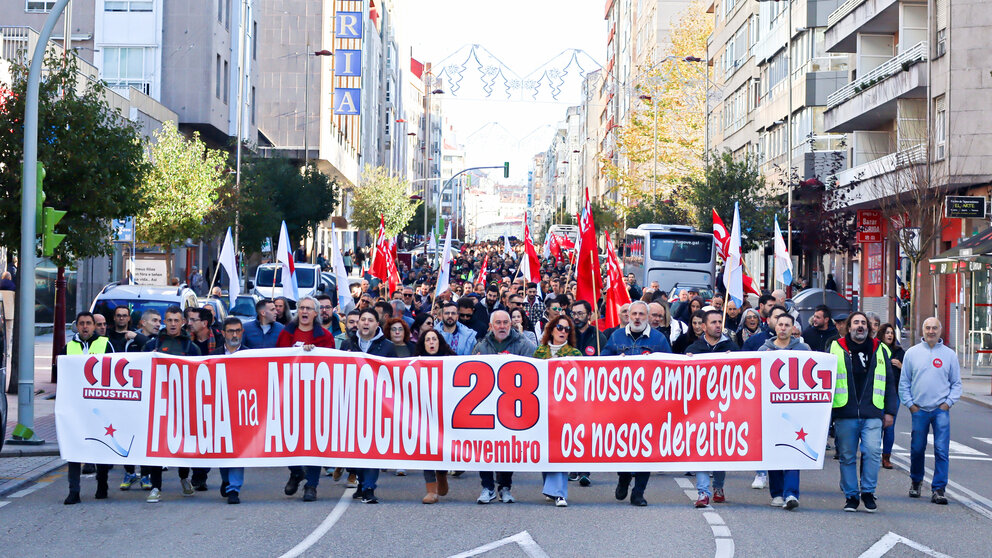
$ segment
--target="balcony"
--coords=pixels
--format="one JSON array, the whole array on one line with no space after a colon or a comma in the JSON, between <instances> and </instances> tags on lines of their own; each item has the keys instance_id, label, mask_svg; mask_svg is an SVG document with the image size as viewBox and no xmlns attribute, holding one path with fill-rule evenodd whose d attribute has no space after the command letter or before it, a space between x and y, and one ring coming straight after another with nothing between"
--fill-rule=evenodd
<instances>
[{"instance_id":1,"label":"balcony","mask_svg":"<svg viewBox=\"0 0 992 558\"><path fill-rule=\"evenodd\" d=\"M895 171L912 165L926 162L926 147L923 143L901 151L895 152L840 172L834 176L837 189L850 188L842 203L846 207L854 207L866 204L875 200L892 191L896 185L882 182L884 176Z\"/></svg>"},{"instance_id":2,"label":"balcony","mask_svg":"<svg viewBox=\"0 0 992 558\"><path fill-rule=\"evenodd\" d=\"M899 8L900 0L848 0L828 16L824 41L824 45L827 52L857 52L857 34L896 34L900 28Z\"/></svg>"},{"instance_id":3,"label":"balcony","mask_svg":"<svg viewBox=\"0 0 992 558\"><path fill-rule=\"evenodd\" d=\"M824 115L825 129L829 132L843 132L874 129L878 124L895 118L896 99L925 98L927 79L926 64L920 64L927 59L927 42L921 42L885 62L831 94L827 98L827 110Z\"/></svg>"}]
</instances>

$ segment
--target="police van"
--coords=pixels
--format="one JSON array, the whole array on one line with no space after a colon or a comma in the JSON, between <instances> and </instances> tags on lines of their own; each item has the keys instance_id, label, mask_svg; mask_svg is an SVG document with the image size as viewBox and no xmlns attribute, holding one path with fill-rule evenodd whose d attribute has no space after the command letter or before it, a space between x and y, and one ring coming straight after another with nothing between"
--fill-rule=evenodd
<instances>
[{"instance_id":1,"label":"police van","mask_svg":"<svg viewBox=\"0 0 992 558\"><path fill-rule=\"evenodd\" d=\"M716 251L713 234L698 232L692 226L653 224L643 224L634 229L626 229L622 255L625 275L633 273L640 287L649 286L652 281L658 281L661 290L668 291L677 284L689 284L713 287L715 281L716 263Z\"/></svg>"}]
</instances>

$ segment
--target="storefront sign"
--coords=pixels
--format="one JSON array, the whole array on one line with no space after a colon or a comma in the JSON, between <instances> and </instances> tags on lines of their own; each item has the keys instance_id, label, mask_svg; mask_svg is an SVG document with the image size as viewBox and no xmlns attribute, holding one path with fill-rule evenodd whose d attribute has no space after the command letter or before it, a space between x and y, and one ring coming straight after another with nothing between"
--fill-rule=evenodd
<instances>
[{"instance_id":1,"label":"storefront sign","mask_svg":"<svg viewBox=\"0 0 992 558\"><path fill-rule=\"evenodd\" d=\"M866 244L864 248L865 258L865 281L863 292L863 296L868 297L875 297L882 296L883 288L883 275L884 261L883 255L884 251L882 242Z\"/></svg>"},{"instance_id":2,"label":"storefront sign","mask_svg":"<svg viewBox=\"0 0 992 558\"><path fill-rule=\"evenodd\" d=\"M945 199L945 217L950 218L971 218L984 219L987 215L987 201L985 197L981 196L947 196Z\"/></svg>"},{"instance_id":3,"label":"storefront sign","mask_svg":"<svg viewBox=\"0 0 992 558\"><path fill-rule=\"evenodd\" d=\"M245 350L229 356L184 358L157 353L124 353L106 356L59 356L60 377L55 412L61 456L75 462L183 466L243 466L310 465L443 470L584 471L648 470L653 471L822 469L834 388L836 356L820 352L774 351L697 356L659 355L542 360L503 355L468 357L385 359L326 349L295 349Z\"/></svg>"},{"instance_id":4,"label":"storefront sign","mask_svg":"<svg viewBox=\"0 0 992 558\"><path fill-rule=\"evenodd\" d=\"M857 210L857 243L879 243L883 241L883 234L884 236L882 213L878 210Z\"/></svg>"}]
</instances>

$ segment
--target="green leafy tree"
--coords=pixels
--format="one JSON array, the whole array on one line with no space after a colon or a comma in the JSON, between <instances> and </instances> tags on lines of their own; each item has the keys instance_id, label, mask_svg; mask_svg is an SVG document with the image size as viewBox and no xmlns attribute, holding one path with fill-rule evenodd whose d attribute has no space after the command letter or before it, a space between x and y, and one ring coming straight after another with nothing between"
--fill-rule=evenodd
<instances>
[{"instance_id":1,"label":"green leafy tree","mask_svg":"<svg viewBox=\"0 0 992 558\"><path fill-rule=\"evenodd\" d=\"M728 228L732 227L734 204L738 201L741 221L742 248L746 252L754 249L772 237L775 210L779 209L777 202L756 163L753 159L735 160L730 152L712 157L706 169L704 178L691 180L688 198L695 212L694 219L701 231L712 231L712 211L715 209Z\"/></svg>"},{"instance_id":2,"label":"green leafy tree","mask_svg":"<svg viewBox=\"0 0 992 558\"><path fill-rule=\"evenodd\" d=\"M297 243L308 233L314 233L320 223L329 218L337 205L339 195L337 183L317 170L316 166L312 164L301 169L292 164L296 177L291 182L276 184L276 195L275 202L287 224L287 229L292 241Z\"/></svg>"},{"instance_id":3,"label":"green leafy tree","mask_svg":"<svg viewBox=\"0 0 992 558\"><path fill-rule=\"evenodd\" d=\"M424 225L425 219L424 212L427 212L426 220L428 224L427 229L429 231L433 228L436 221L436 210L432 207L427 206L427 204L421 202L416 204L416 209L409 223L404 227L403 232L409 235L422 235L424 232Z\"/></svg>"},{"instance_id":4,"label":"green leafy tree","mask_svg":"<svg viewBox=\"0 0 992 558\"><path fill-rule=\"evenodd\" d=\"M656 203L652 203L652 199L648 197L635 206L628 210L627 219L627 228L634 228L645 223L655 223L673 225L692 225L694 217L684 204L668 199L658 199Z\"/></svg>"},{"instance_id":5,"label":"green leafy tree","mask_svg":"<svg viewBox=\"0 0 992 558\"><path fill-rule=\"evenodd\" d=\"M377 233L380 222L380 216L384 216L386 236L394 236L400 232L409 224L421 202L412 202L409 198L409 183L404 179L391 175L386 168L366 165L364 169L358 185L354 188L353 194L351 223L357 228L368 231L373 235Z\"/></svg>"},{"instance_id":6,"label":"green leafy tree","mask_svg":"<svg viewBox=\"0 0 992 558\"><path fill-rule=\"evenodd\" d=\"M218 207L217 203L223 186L228 181L226 154L222 151L207 148L195 132L191 138L184 137L172 123L167 123L155 134L156 142L148 149L151 168L139 193L140 199L148 208L146 213L136 217L136 233L139 241L169 247L180 243L187 238L200 238L208 232L208 215Z\"/></svg>"},{"instance_id":7,"label":"green leafy tree","mask_svg":"<svg viewBox=\"0 0 992 558\"><path fill-rule=\"evenodd\" d=\"M44 163L46 174L43 188L47 197L44 205L69 211L55 229L68 235L56 249L53 260L58 266L68 266L79 259L110 254L112 249L111 219L143 214L148 202L135 193L135 187L143 182L149 170L144 158L140 130L106 101L104 85L80 78L74 57L64 58L49 50L39 92L38 161ZM14 63L11 69L13 80L10 90L0 90L0 244L15 251L20 246L21 163L23 156L23 124L28 68Z\"/></svg>"}]
</instances>

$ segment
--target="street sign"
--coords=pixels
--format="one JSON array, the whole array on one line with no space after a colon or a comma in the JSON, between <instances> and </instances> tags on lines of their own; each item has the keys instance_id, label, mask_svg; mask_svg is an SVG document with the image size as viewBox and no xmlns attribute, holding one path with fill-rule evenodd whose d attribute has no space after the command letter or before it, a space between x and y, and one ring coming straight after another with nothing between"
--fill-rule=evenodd
<instances>
[{"instance_id":1,"label":"street sign","mask_svg":"<svg viewBox=\"0 0 992 558\"><path fill-rule=\"evenodd\" d=\"M920 228L916 227L905 227L899 231L900 242L899 243L900 258L905 257L915 258L920 252Z\"/></svg>"},{"instance_id":2,"label":"street sign","mask_svg":"<svg viewBox=\"0 0 992 558\"><path fill-rule=\"evenodd\" d=\"M883 242L884 235L882 213L878 210L857 210L857 243L874 243Z\"/></svg>"},{"instance_id":3,"label":"street sign","mask_svg":"<svg viewBox=\"0 0 992 558\"><path fill-rule=\"evenodd\" d=\"M945 202L945 218L970 218L983 219L987 217L986 198L983 196L946 196Z\"/></svg>"},{"instance_id":4,"label":"street sign","mask_svg":"<svg viewBox=\"0 0 992 558\"><path fill-rule=\"evenodd\" d=\"M113 242L118 243L133 243L135 239L134 230L134 217L128 217L124 219L113 219L112 223L113 233Z\"/></svg>"}]
</instances>

